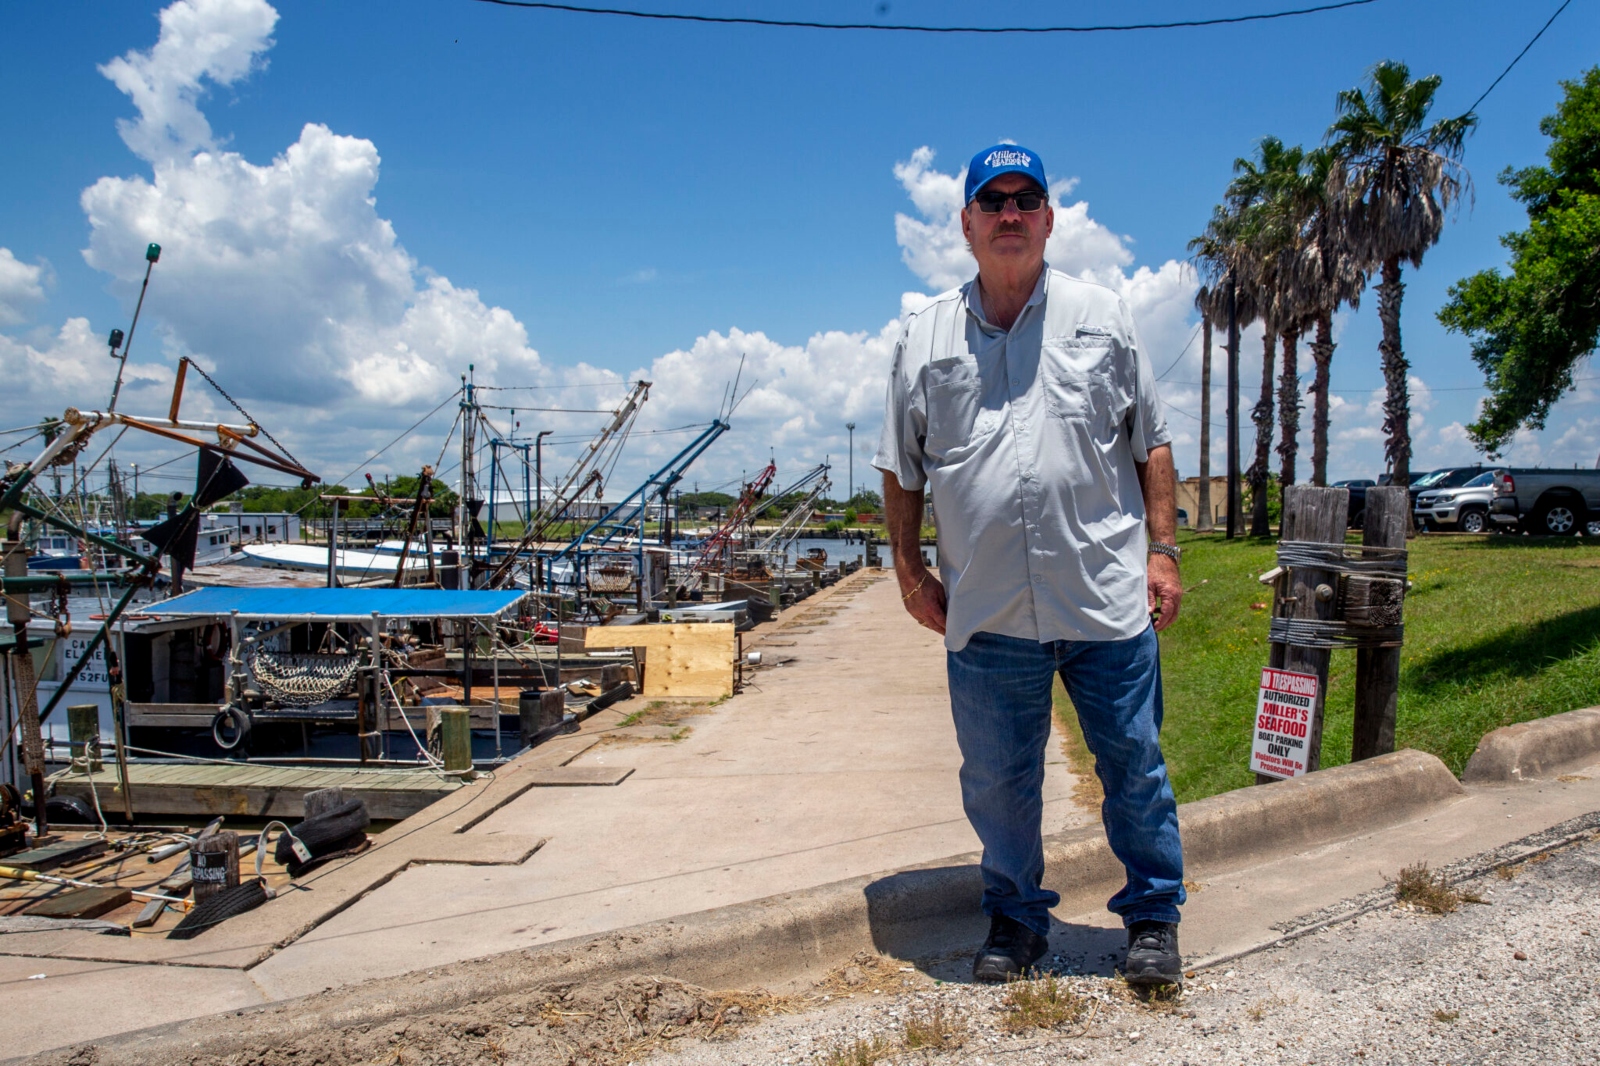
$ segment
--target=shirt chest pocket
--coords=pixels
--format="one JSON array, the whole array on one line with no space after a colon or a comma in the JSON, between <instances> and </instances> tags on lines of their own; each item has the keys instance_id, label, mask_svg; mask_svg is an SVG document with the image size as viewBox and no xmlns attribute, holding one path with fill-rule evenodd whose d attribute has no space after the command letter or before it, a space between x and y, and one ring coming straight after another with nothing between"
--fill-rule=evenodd
<instances>
[{"instance_id":1,"label":"shirt chest pocket","mask_svg":"<svg viewBox=\"0 0 1600 1066\"><path fill-rule=\"evenodd\" d=\"M1106 436L1122 421L1132 404L1131 393L1118 385L1112 374L1100 368L1085 370L1051 367L1044 372L1047 407L1054 417L1066 423L1087 425L1096 436Z\"/></svg>"},{"instance_id":2,"label":"shirt chest pocket","mask_svg":"<svg viewBox=\"0 0 1600 1066\"><path fill-rule=\"evenodd\" d=\"M982 392L982 380L975 378L958 378L929 384L926 391L927 419L925 447L928 452L941 456L963 445L971 438L975 421L981 408Z\"/></svg>"}]
</instances>

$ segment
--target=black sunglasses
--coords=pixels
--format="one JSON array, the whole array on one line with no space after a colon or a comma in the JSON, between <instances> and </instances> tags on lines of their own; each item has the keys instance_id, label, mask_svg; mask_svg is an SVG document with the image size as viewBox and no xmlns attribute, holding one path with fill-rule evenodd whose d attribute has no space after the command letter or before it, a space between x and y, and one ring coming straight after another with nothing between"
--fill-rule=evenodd
<instances>
[{"instance_id":1,"label":"black sunglasses","mask_svg":"<svg viewBox=\"0 0 1600 1066\"><path fill-rule=\"evenodd\" d=\"M1035 189L1029 189L1011 193L995 191L981 191L973 198L981 212L988 214L1001 213L1008 202L1015 202L1018 211L1022 213L1030 213L1040 210L1048 201L1047 195Z\"/></svg>"}]
</instances>

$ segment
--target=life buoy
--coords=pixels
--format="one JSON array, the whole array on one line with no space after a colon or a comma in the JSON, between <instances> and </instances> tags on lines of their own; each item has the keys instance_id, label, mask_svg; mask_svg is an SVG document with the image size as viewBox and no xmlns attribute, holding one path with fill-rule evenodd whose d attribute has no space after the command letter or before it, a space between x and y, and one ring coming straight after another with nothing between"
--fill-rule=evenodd
<instances>
[{"instance_id":1,"label":"life buoy","mask_svg":"<svg viewBox=\"0 0 1600 1066\"><path fill-rule=\"evenodd\" d=\"M225 636L224 627L219 623L214 623L208 626L203 636L202 647L205 655L212 660L221 659Z\"/></svg>"}]
</instances>

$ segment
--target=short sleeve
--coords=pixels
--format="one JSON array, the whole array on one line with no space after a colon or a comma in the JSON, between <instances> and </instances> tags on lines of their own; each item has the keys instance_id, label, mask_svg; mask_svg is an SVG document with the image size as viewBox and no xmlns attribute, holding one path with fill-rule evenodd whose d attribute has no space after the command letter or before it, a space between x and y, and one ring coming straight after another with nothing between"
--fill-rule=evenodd
<instances>
[{"instance_id":1,"label":"short sleeve","mask_svg":"<svg viewBox=\"0 0 1600 1066\"><path fill-rule=\"evenodd\" d=\"M904 331L896 346L887 385L883 424L878 449L872 461L874 467L895 476L903 490L914 492L922 490L926 482L923 447L927 421L913 401L913 384L908 375L906 364L906 335Z\"/></svg>"},{"instance_id":2,"label":"short sleeve","mask_svg":"<svg viewBox=\"0 0 1600 1066\"><path fill-rule=\"evenodd\" d=\"M1123 304L1122 311L1125 333L1130 340L1130 353L1134 363L1135 398L1127 419L1130 444L1135 462L1148 462L1150 449L1170 443L1172 438L1165 419L1149 355L1140 342L1132 317Z\"/></svg>"}]
</instances>

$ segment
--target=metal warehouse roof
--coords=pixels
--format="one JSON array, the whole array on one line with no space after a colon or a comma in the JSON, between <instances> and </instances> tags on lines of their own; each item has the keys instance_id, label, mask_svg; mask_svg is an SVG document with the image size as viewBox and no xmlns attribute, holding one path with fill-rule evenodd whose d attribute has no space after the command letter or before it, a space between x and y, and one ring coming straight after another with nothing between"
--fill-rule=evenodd
<instances>
[{"instance_id":1,"label":"metal warehouse roof","mask_svg":"<svg viewBox=\"0 0 1600 1066\"><path fill-rule=\"evenodd\" d=\"M236 611L242 620L365 621L375 614L384 618L491 618L505 614L527 595L522 591L337 588L248 588L210 587L144 606L128 615L131 619L225 617Z\"/></svg>"}]
</instances>

